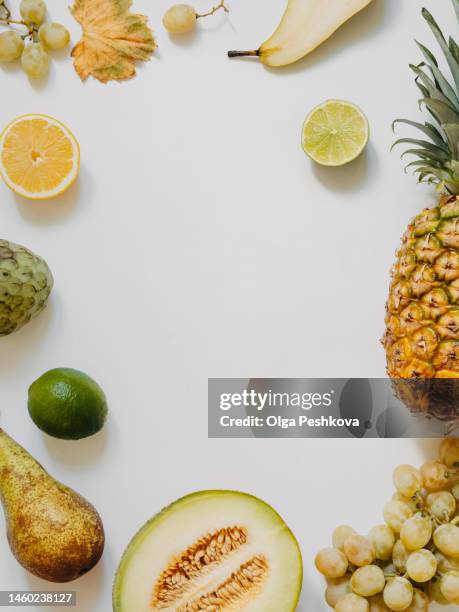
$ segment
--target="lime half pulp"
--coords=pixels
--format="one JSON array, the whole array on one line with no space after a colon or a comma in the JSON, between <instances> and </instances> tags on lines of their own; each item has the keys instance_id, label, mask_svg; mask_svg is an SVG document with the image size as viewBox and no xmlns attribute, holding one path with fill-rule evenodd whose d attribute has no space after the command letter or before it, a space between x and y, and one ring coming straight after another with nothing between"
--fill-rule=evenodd
<instances>
[{"instance_id":1,"label":"lime half pulp","mask_svg":"<svg viewBox=\"0 0 459 612\"><path fill-rule=\"evenodd\" d=\"M342 166L356 159L362 152L368 143L369 135L369 124L366 117L359 107L349 102L338 100L329 100L313 109L304 122L302 133L302 144L304 152L313 160L319 164L329 166Z\"/></svg>"}]
</instances>

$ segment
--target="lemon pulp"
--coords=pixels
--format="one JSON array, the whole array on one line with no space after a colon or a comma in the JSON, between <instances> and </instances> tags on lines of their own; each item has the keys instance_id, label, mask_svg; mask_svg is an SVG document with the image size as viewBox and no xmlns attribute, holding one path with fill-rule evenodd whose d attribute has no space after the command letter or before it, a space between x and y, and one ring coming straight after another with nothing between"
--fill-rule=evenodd
<instances>
[{"instance_id":1,"label":"lemon pulp","mask_svg":"<svg viewBox=\"0 0 459 612\"><path fill-rule=\"evenodd\" d=\"M80 158L78 143L70 131L62 124L53 118L42 115L28 115L18 118L8 125L0 137L0 174L8 186L18 194L31 199L47 199L58 195L65 191L73 182L78 174Z\"/></svg>"}]
</instances>

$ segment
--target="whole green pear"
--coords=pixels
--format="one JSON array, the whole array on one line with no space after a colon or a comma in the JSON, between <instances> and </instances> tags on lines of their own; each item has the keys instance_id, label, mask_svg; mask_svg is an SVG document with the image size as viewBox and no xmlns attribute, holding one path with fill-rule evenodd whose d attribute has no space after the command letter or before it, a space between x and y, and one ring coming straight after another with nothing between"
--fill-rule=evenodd
<instances>
[{"instance_id":1,"label":"whole green pear","mask_svg":"<svg viewBox=\"0 0 459 612\"><path fill-rule=\"evenodd\" d=\"M20 564L31 573L43 579L53 582L68 582L78 578L94 567L102 556L105 541L103 525L100 517L94 507L79 494L57 481L23 448L4 432L0 428L0 497L4 510L9 544L14 555Z\"/></svg>"}]
</instances>

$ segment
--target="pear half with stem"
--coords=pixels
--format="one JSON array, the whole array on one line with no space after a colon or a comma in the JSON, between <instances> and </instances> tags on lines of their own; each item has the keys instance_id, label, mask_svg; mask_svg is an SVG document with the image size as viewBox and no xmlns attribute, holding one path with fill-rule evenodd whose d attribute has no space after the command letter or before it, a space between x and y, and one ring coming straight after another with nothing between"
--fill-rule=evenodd
<instances>
[{"instance_id":1,"label":"pear half with stem","mask_svg":"<svg viewBox=\"0 0 459 612\"><path fill-rule=\"evenodd\" d=\"M250 51L228 51L228 57L257 56L266 66L277 67L285 66L297 61L310 53L325 41L340 27L353 16L365 8L373 0L289 0L284 14L274 34L256 50Z\"/></svg>"},{"instance_id":2,"label":"pear half with stem","mask_svg":"<svg viewBox=\"0 0 459 612\"><path fill-rule=\"evenodd\" d=\"M53 582L68 582L81 576L94 567L102 556L104 545L104 531L101 519L94 507L80 495L51 477L37 461L0 428L0 497L5 514L8 541L11 549L18 562L31 573L43 579Z\"/></svg>"}]
</instances>

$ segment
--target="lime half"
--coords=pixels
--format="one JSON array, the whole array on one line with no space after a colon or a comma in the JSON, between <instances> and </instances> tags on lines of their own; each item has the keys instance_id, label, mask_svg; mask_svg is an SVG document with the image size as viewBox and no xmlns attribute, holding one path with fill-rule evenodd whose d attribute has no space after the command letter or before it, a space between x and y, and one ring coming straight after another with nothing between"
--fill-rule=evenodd
<instances>
[{"instance_id":1,"label":"lime half","mask_svg":"<svg viewBox=\"0 0 459 612\"><path fill-rule=\"evenodd\" d=\"M356 159L362 152L368 143L369 135L369 124L366 117L359 107L349 102L338 100L329 100L313 109L304 122L302 133L302 144L304 152L313 160L319 164L329 166L342 166Z\"/></svg>"},{"instance_id":2,"label":"lime half","mask_svg":"<svg viewBox=\"0 0 459 612\"><path fill-rule=\"evenodd\" d=\"M93 435L103 427L107 414L107 404L105 394L101 388L94 380L84 373L77 370L66 368L59 368L46 372L29 387L28 407L30 416L36 425L43 431L52 436L63 439L80 439Z\"/></svg>"}]
</instances>

